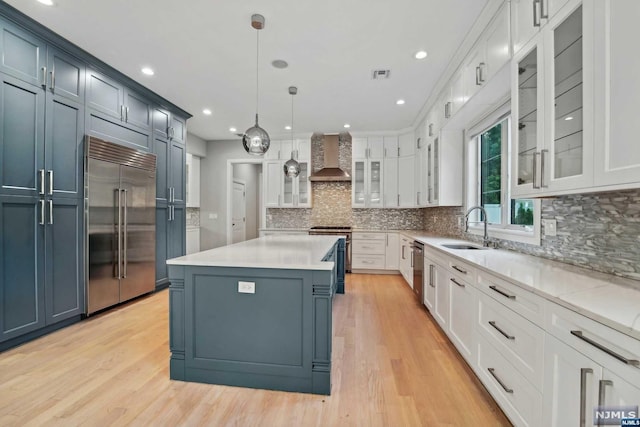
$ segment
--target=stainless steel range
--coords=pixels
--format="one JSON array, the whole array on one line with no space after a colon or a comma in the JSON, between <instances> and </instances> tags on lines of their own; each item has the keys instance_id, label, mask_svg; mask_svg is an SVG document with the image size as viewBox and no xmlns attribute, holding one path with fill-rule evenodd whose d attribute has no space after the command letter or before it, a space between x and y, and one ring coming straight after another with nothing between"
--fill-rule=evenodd
<instances>
[{"instance_id":1,"label":"stainless steel range","mask_svg":"<svg viewBox=\"0 0 640 427\"><path fill-rule=\"evenodd\" d=\"M328 226L313 226L308 231L309 235L342 235L346 236L345 255L346 253L345 268L346 272L351 272L351 247L352 227Z\"/></svg>"}]
</instances>

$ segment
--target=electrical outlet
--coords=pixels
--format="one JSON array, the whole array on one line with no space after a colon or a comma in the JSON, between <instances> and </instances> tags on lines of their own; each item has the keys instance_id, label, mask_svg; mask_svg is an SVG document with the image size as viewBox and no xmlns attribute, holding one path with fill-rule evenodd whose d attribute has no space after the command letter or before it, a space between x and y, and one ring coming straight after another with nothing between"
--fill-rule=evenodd
<instances>
[{"instance_id":1,"label":"electrical outlet","mask_svg":"<svg viewBox=\"0 0 640 427\"><path fill-rule=\"evenodd\" d=\"M463 228L464 226L464 221L462 216L458 216L457 218L457 222L458 228Z\"/></svg>"},{"instance_id":2,"label":"electrical outlet","mask_svg":"<svg viewBox=\"0 0 640 427\"><path fill-rule=\"evenodd\" d=\"M557 221L554 219L549 219L545 220L541 220L544 228L544 235L547 236L556 236L557 234Z\"/></svg>"},{"instance_id":3,"label":"electrical outlet","mask_svg":"<svg viewBox=\"0 0 640 427\"><path fill-rule=\"evenodd\" d=\"M238 284L238 292L240 293L244 293L255 294L255 282L249 282L239 281Z\"/></svg>"}]
</instances>

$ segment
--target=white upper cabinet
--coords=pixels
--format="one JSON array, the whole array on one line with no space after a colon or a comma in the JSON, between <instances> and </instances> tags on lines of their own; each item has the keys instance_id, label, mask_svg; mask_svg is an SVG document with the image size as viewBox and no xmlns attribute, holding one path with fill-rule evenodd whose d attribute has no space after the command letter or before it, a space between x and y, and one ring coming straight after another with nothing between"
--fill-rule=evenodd
<instances>
[{"instance_id":1,"label":"white upper cabinet","mask_svg":"<svg viewBox=\"0 0 640 427\"><path fill-rule=\"evenodd\" d=\"M571 1L549 21L540 34L532 39L514 58L512 66L512 163L515 169L512 175L512 195L517 196L535 196L555 194L588 187L593 183L593 49L593 43L583 43L584 40L593 40L592 8L585 8L580 1Z\"/></svg>"},{"instance_id":2,"label":"white upper cabinet","mask_svg":"<svg viewBox=\"0 0 640 427\"><path fill-rule=\"evenodd\" d=\"M398 143L398 136L386 136L383 138L384 154L384 158L397 158L399 154Z\"/></svg>"},{"instance_id":3,"label":"white upper cabinet","mask_svg":"<svg viewBox=\"0 0 640 427\"><path fill-rule=\"evenodd\" d=\"M512 29L513 47L514 53L519 52L560 10L569 0L511 0Z\"/></svg>"},{"instance_id":4,"label":"white upper cabinet","mask_svg":"<svg viewBox=\"0 0 640 427\"><path fill-rule=\"evenodd\" d=\"M354 158L352 162L352 207L367 208L379 208L383 207L383 163L382 159L356 159Z\"/></svg>"},{"instance_id":5,"label":"white upper cabinet","mask_svg":"<svg viewBox=\"0 0 640 427\"><path fill-rule=\"evenodd\" d=\"M414 132L409 132L399 136L398 143L399 148L398 167L398 207L414 207L416 203L415 182L415 149L416 145Z\"/></svg>"},{"instance_id":6,"label":"white upper cabinet","mask_svg":"<svg viewBox=\"0 0 640 427\"><path fill-rule=\"evenodd\" d=\"M311 184L309 180L310 168L310 140L290 140L272 141L271 146L265 155L265 160L263 164L264 197L265 207L311 208ZM284 173L284 163L292 157L299 162L301 169L300 175L295 178L287 178Z\"/></svg>"},{"instance_id":7,"label":"white upper cabinet","mask_svg":"<svg viewBox=\"0 0 640 427\"><path fill-rule=\"evenodd\" d=\"M596 45L594 79L596 83L595 96L595 138L597 142L595 156L595 185L627 185L640 182L640 145L636 142L640 129L636 103L640 96L640 55L638 55L637 38L631 35L638 35L638 19L640 15L640 0L601 0L595 2L596 32L592 40Z\"/></svg>"},{"instance_id":8,"label":"white upper cabinet","mask_svg":"<svg viewBox=\"0 0 640 427\"><path fill-rule=\"evenodd\" d=\"M415 180L416 202L416 207L422 207L427 205L427 173L428 169L427 156L427 147L428 143L426 119L421 122L416 130L415 137L416 141L415 164Z\"/></svg>"},{"instance_id":9,"label":"white upper cabinet","mask_svg":"<svg viewBox=\"0 0 640 427\"><path fill-rule=\"evenodd\" d=\"M399 136L398 142L399 152L398 157L413 156L415 152L415 148L414 133L410 132Z\"/></svg>"},{"instance_id":10,"label":"white upper cabinet","mask_svg":"<svg viewBox=\"0 0 640 427\"><path fill-rule=\"evenodd\" d=\"M384 137L369 137L367 138L352 138L352 155L353 159L382 159L384 156Z\"/></svg>"}]
</instances>

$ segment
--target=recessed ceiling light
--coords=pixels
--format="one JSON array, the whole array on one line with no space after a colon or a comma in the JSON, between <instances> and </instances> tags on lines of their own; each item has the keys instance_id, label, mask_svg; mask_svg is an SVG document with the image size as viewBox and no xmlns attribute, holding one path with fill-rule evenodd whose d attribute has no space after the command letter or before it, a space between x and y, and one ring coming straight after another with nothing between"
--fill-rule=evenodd
<instances>
[{"instance_id":1,"label":"recessed ceiling light","mask_svg":"<svg viewBox=\"0 0 640 427\"><path fill-rule=\"evenodd\" d=\"M573 120L573 117L571 116L567 117L563 120L568 121Z\"/></svg>"},{"instance_id":2,"label":"recessed ceiling light","mask_svg":"<svg viewBox=\"0 0 640 427\"><path fill-rule=\"evenodd\" d=\"M141 71L142 73L149 76L153 76L155 74L154 70L148 67L145 67L141 69Z\"/></svg>"},{"instance_id":3,"label":"recessed ceiling light","mask_svg":"<svg viewBox=\"0 0 640 427\"><path fill-rule=\"evenodd\" d=\"M415 58L418 59L423 59L427 57L427 52L425 51L419 51L415 54Z\"/></svg>"},{"instance_id":4,"label":"recessed ceiling light","mask_svg":"<svg viewBox=\"0 0 640 427\"><path fill-rule=\"evenodd\" d=\"M47 6L53 6L53 4L54 4L52 0L36 0L40 3Z\"/></svg>"},{"instance_id":5,"label":"recessed ceiling light","mask_svg":"<svg viewBox=\"0 0 640 427\"><path fill-rule=\"evenodd\" d=\"M344 128L350 128L350 124L344 124Z\"/></svg>"},{"instance_id":6,"label":"recessed ceiling light","mask_svg":"<svg viewBox=\"0 0 640 427\"><path fill-rule=\"evenodd\" d=\"M291 130L291 126L287 125L286 127L285 125L285 130Z\"/></svg>"},{"instance_id":7,"label":"recessed ceiling light","mask_svg":"<svg viewBox=\"0 0 640 427\"><path fill-rule=\"evenodd\" d=\"M399 105L403 105L405 104L405 100L401 99L400 99L396 101L396 104Z\"/></svg>"},{"instance_id":8,"label":"recessed ceiling light","mask_svg":"<svg viewBox=\"0 0 640 427\"><path fill-rule=\"evenodd\" d=\"M207 115L211 115L212 113L213 112L209 109L203 109L203 114Z\"/></svg>"},{"instance_id":9,"label":"recessed ceiling light","mask_svg":"<svg viewBox=\"0 0 640 427\"><path fill-rule=\"evenodd\" d=\"M231 132L235 132L238 130L234 127L230 127L229 130Z\"/></svg>"},{"instance_id":10,"label":"recessed ceiling light","mask_svg":"<svg viewBox=\"0 0 640 427\"><path fill-rule=\"evenodd\" d=\"M278 59L273 61L272 62L272 66L275 68L279 69L283 69L288 67L288 63L284 60Z\"/></svg>"}]
</instances>

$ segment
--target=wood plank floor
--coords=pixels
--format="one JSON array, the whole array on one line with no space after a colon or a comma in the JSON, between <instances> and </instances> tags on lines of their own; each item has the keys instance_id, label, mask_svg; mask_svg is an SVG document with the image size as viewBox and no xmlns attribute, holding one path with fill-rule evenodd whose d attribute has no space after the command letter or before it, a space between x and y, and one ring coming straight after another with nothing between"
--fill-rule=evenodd
<instances>
[{"instance_id":1,"label":"wood plank floor","mask_svg":"<svg viewBox=\"0 0 640 427\"><path fill-rule=\"evenodd\" d=\"M400 276L372 275L347 275L347 294L334 297L333 334L332 396L323 396L170 381L168 374L168 292L163 291L120 307L9 351L0 354L0 426L86 425L227 426L501 426L510 424L428 313L414 302L411 291Z\"/></svg>"}]
</instances>

